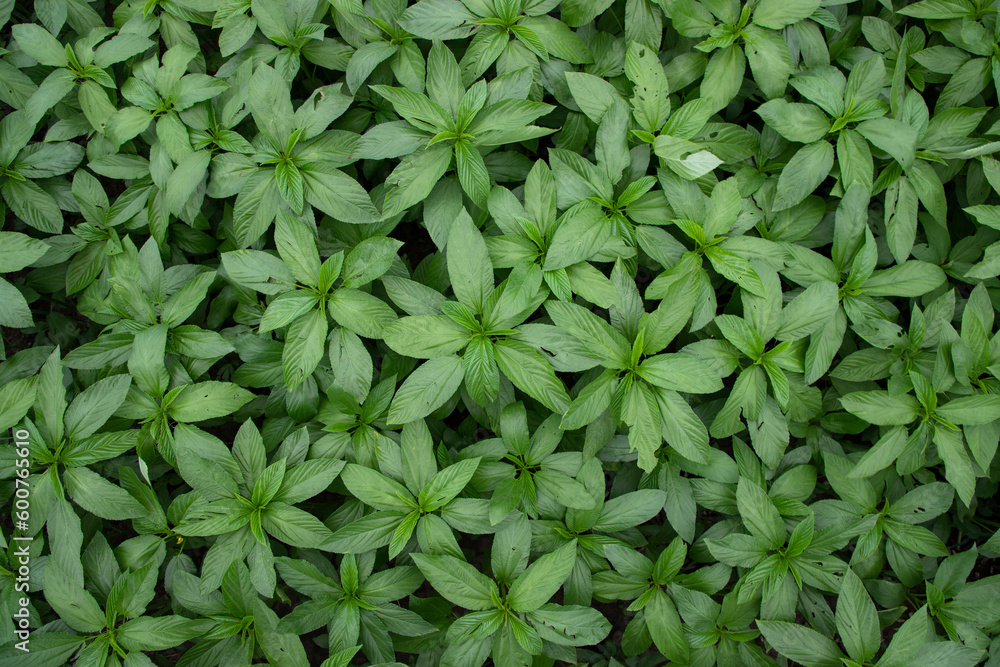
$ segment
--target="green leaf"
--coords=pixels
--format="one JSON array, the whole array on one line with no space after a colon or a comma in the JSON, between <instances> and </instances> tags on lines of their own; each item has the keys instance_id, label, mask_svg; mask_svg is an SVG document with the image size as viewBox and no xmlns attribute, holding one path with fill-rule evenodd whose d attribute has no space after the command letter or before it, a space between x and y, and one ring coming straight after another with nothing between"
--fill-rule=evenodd
<instances>
[{"instance_id":1,"label":"green leaf","mask_svg":"<svg viewBox=\"0 0 1000 667\"><path fill-rule=\"evenodd\" d=\"M328 459L314 459L302 463L288 470L284 476L283 483L272 500L293 504L306 500L327 489L340 472L344 466L344 462Z\"/></svg>"},{"instance_id":2,"label":"green leaf","mask_svg":"<svg viewBox=\"0 0 1000 667\"><path fill-rule=\"evenodd\" d=\"M604 115L611 106L623 103L623 100L611 84L596 76L581 72L566 72L565 80L574 99L581 110L592 122L599 124Z\"/></svg>"},{"instance_id":3,"label":"green leaf","mask_svg":"<svg viewBox=\"0 0 1000 667\"><path fill-rule=\"evenodd\" d=\"M18 271L32 264L45 255L50 246L43 241L32 238L24 234L13 232L0 232L0 273L6 273Z\"/></svg>"},{"instance_id":4,"label":"green leaf","mask_svg":"<svg viewBox=\"0 0 1000 667\"><path fill-rule=\"evenodd\" d=\"M765 343L757 331L755 331L745 319L730 315L721 315L715 318L715 322L725 338L742 352L748 356L755 359L761 356L764 351Z\"/></svg>"},{"instance_id":5,"label":"green leaf","mask_svg":"<svg viewBox=\"0 0 1000 667\"><path fill-rule=\"evenodd\" d=\"M649 633L657 649L671 660L683 662L688 660L690 650L688 642L683 632L681 621L673 601L668 597L664 591L656 589L644 609L644 616Z\"/></svg>"},{"instance_id":6,"label":"green leaf","mask_svg":"<svg viewBox=\"0 0 1000 667\"><path fill-rule=\"evenodd\" d=\"M528 618L543 640L564 646L575 646L598 645L610 634L611 625L598 610L583 606L547 604L530 613Z\"/></svg>"},{"instance_id":7,"label":"green leaf","mask_svg":"<svg viewBox=\"0 0 1000 667\"><path fill-rule=\"evenodd\" d=\"M917 130L900 121L887 118L879 118L859 123L856 128L872 145L890 154L904 169L908 169L913 164L918 136Z\"/></svg>"},{"instance_id":8,"label":"green leaf","mask_svg":"<svg viewBox=\"0 0 1000 667\"><path fill-rule=\"evenodd\" d=\"M232 413L254 398L254 394L232 383L212 381L208 381L184 386L169 407L169 415L178 422L191 423L224 416Z\"/></svg>"},{"instance_id":9,"label":"green leaf","mask_svg":"<svg viewBox=\"0 0 1000 667\"><path fill-rule=\"evenodd\" d=\"M380 510L407 512L414 508L414 498L402 485L375 471L355 464L349 464L343 470L341 476L342 481L356 498L373 507Z\"/></svg>"},{"instance_id":10,"label":"green leaf","mask_svg":"<svg viewBox=\"0 0 1000 667\"><path fill-rule=\"evenodd\" d=\"M733 45L714 51L707 66L701 88L703 92L702 97L710 102L713 109L720 109L730 103L737 95L745 73L746 65L746 58L743 50ZM696 171L681 175L689 178L695 177Z\"/></svg>"},{"instance_id":11,"label":"green leaf","mask_svg":"<svg viewBox=\"0 0 1000 667\"><path fill-rule=\"evenodd\" d=\"M711 262L713 267L727 279L732 281L751 294L759 296L763 295L764 291L760 276L747 260L732 252L720 247L710 247L706 252L706 256Z\"/></svg>"},{"instance_id":12,"label":"green leaf","mask_svg":"<svg viewBox=\"0 0 1000 667\"><path fill-rule=\"evenodd\" d=\"M560 424L560 428L567 430L574 430L588 425L598 418L610 405L618 385L618 372L609 369L604 371L600 376L583 387L579 394L571 403Z\"/></svg>"},{"instance_id":13,"label":"green leaf","mask_svg":"<svg viewBox=\"0 0 1000 667\"><path fill-rule=\"evenodd\" d=\"M943 482L932 482L915 488L891 505L888 513L896 521L911 524L919 524L933 519L949 510L953 504L954 494L953 489Z\"/></svg>"},{"instance_id":14,"label":"green leaf","mask_svg":"<svg viewBox=\"0 0 1000 667\"><path fill-rule=\"evenodd\" d=\"M260 321L259 330L262 334L281 328L287 327L315 309L318 303L318 295L302 290L294 290L280 294L269 303Z\"/></svg>"},{"instance_id":15,"label":"green leaf","mask_svg":"<svg viewBox=\"0 0 1000 667\"><path fill-rule=\"evenodd\" d=\"M881 637L879 621L875 606L864 587L860 579L851 569L847 568L837 601L835 618L838 633L849 655L858 663L868 662L874 657L881 645Z\"/></svg>"},{"instance_id":16,"label":"green leaf","mask_svg":"<svg viewBox=\"0 0 1000 667\"><path fill-rule=\"evenodd\" d=\"M63 217L60 208L51 194L42 189L32 181L24 180L18 180L7 178L0 188L0 192L16 217L35 229L50 234L58 234L62 232L63 226Z\"/></svg>"},{"instance_id":17,"label":"green leaf","mask_svg":"<svg viewBox=\"0 0 1000 667\"><path fill-rule=\"evenodd\" d=\"M364 224L374 222L382 218L372 202L366 190L355 180L341 171L321 162L312 162L300 168L303 181L305 197L308 202L325 213L342 222L353 224Z\"/></svg>"},{"instance_id":18,"label":"green leaf","mask_svg":"<svg viewBox=\"0 0 1000 667\"><path fill-rule=\"evenodd\" d=\"M654 387L654 393L658 403L662 435L668 444L688 460L694 462L707 463L711 452L709 444L709 435L704 423L695 413L690 404L674 391Z\"/></svg>"},{"instance_id":19,"label":"green leaf","mask_svg":"<svg viewBox=\"0 0 1000 667\"><path fill-rule=\"evenodd\" d=\"M160 318L162 322L170 326L175 326L182 323L191 315L205 297L208 289L215 277L215 273L210 271L200 273L169 297L163 305Z\"/></svg>"},{"instance_id":20,"label":"green leaf","mask_svg":"<svg viewBox=\"0 0 1000 667\"><path fill-rule=\"evenodd\" d=\"M399 512L376 512L360 518L338 530L322 544L320 548L338 553L361 554L388 545L394 532L405 515Z\"/></svg>"},{"instance_id":21,"label":"green leaf","mask_svg":"<svg viewBox=\"0 0 1000 667\"><path fill-rule=\"evenodd\" d=\"M926 612L926 607L921 607L896 630L893 637L878 663L879 667L905 667L920 654L930 627L930 621Z\"/></svg>"},{"instance_id":22,"label":"green leaf","mask_svg":"<svg viewBox=\"0 0 1000 667\"><path fill-rule=\"evenodd\" d=\"M967 505L971 503L975 493L975 475L970 456L967 451L960 433L952 431L946 427L941 426L934 429L933 441L937 448L937 451L945 466L945 477L955 490L961 500Z\"/></svg>"},{"instance_id":23,"label":"green leaf","mask_svg":"<svg viewBox=\"0 0 1000 667\"><path fill-rule=\"evenodd\" d=\"M328 328L327 316L318 310L312 310L294 320L287 328L282 356L282 363L285 385L291 388L297 387L311 375L324 355Z\"/></svg>"},{"instance_id":24,"label":"green leaf","mask_svg":"<svg viewBox=\"0 0 1000 667\"><path fill-rule=\"evenodd\" d=\"M252 113L259 129L276 145L284 145L291 132L291 123L293 113L287 84L272 67L265 65L257 68L250 82L248 99Z\"/></svg>"},{"instance_id":25,"label":"green leaf","mask_svg":"<svg viewBox=\"0 0 1000 667\"><path fill-rule=\"evenodd\" d=\"M285 480L285 459L279 459L264 469L253 486L253 491L250 497L250 502L259 507L265 507L271 500L281 487L281 483Z\"/></svg>"},{"instance_id":26,"label":"green leaf","mask_svg":"<svg viewBox=\"0 0 1000 667\"><path fill-rule=\"evenodd\" d=\"M485 208L490 186L490 177L486 165L480 152L475 146L465 141L457 141L454 146L455 153L456 171L463 189L476 205Z\"/></svg>"},{"instance_id":27,"label":"green leaf","mask_svg":"<svg viewBox=\"0 0 1000 667\"><path fill-rule=\"evenodd\" d=\"M454 355L468 344L473 333L444 315L427 315L400 318L384 329L382 336L388 346L397 353L412 357L427 359Z\"/></svg>"},{"instance_id":28,"label":"green leaf","mask_svg":"<svg viewBox=\"0 0 1000 667\"><path fill-rule=\"evenodd\" d=\"M178 214L189 204L196 189L202 182L207 172L212 154L208 151L195 151L183 157L167 180L166 189L166 206L169 211Z\"/></svg>"},{"instance_id":29,"label":"green leaf","mask_svg":"<svg viewBox=\"0 0 1000 667\"><path fill-rule=\"evenodd\" d=\"M955 398L944 404L938 406L935 412L939 416L955 424L961 425L972 424L987 424L1000 418L1000 395L985 395L967 396Z\"/></svg>"},{"instance_id":30,"label":"green leaf","mask_svg":"<svg viewBox=\"0 0 1000 667\"><path fill-rule=\"evenodd\" d=\"M609 324L586 309L575 304L549 300L544 306L555 324L572 336L603 360L605 366L614 369L626 368L630 355L630 346L623 336L612 328Z\"/></svg>"},{"instance_id":31,"label":"green leaf","mask_svg":"<svg viewBox=\"0 0 1000 667\"><path fill-rule=\"evenodd\" d=\"M278 251L289 270L298 282L308 286L315 287L319 284L320 268L320 259L316 244L314 233L309 230L305 223L284 211L279 211L276 219L275 234L275 241Z\"/></svg>"},{"instance_id":32,"label":"green leaf","mask_svg":"<svg viewBox=\"0 0 1000 667\"><path fill-rule=\"evenodd\" d=\"M0 278L0 325L17 328L28 328L33 326L32 314L24 296L21 291L2 278Z\"/></svg>"},{"instance_id":33,"label":"green leaf","mask_svg":"<svg viewBox=\"0 0 1000 667\"><path fill-rule=\"evenodd\" d=\"M551 365L537 352L525 344L515 340L502 340L494 346L497 363L501 372L509 378L514 385L555 412L561 414L565 413L570 403L570 398L562 382L556 375Z\"/></svg>"},{"instance_id":34,"label":"green leaf","mask_svg":"<svg viewBox=\"0 0 1000 667\"><path fill-rule=\"evenodd\" d=\"M753 535L767 543L774 550L784 545L786 537L786 530L783 522L773 502L763 490L756 484L742 477L737 486L736 498L740 514L747 528Z\"/></svg>"},{"instance_id":35,"label":"green leaf","mask_svg":"<svg viewBox=\"0 0 1000 667\"><path fill-rule=\"evenodd\" d=\"M202 618L192 619L174 615L168 615L157 617L142 617L126 622L118 631L118 640L123 647L131 651L159 651L175 647L195 637L202 636L215 623L209 619Z\"/></svg>"},{"instance_id":36,"label":"green leaf","mask_svg":"<svg viewBox=\"0 0 1000 667\"><path fill-rule=\"evenodd\" d=\"M879 471L892 464L903 451L908 441L908 435L906 429L901 426L897 426L880 438L871 449L864 453L850 474L851 477L867 478Z\"/></svg>"},{"instance_id":37,"label":"green leaf","mask_svg":"<svg viewBox=\"0 0 1000 667\"><path fill-rule=\"evenodd\" d=\"M964 208L963 210L973 216L979 223L995 229L1000 229L1000 206L984 205L977 205Z\"/></svg>"},{"instance_id":38,"label":"green leaf","mask_svg":"<svg viewBox=\"0 0 1000 667\"><path fill-rule=\"evenodd\" d=\"M63 476L67 491L74 501L88 512L104 519L119 521L138 518L146 515L146 510L122 488L108 481L85 466L67 469Z\"/></svg>"},{"instance_id":39,"label":"green leaf","mask_svg":"<svg viewBox=\"0 0 1000 667\"><path fill-rule=\"evenodd\" d=\"M755 110L765 123L788 140L797 142L810 144L822 140L830 130L831 124L826 114L816 106L809 104L791 103L783 99L774 99L763 104Z\"/></svg>"},{"instance_id":40,"label":"green leaf","mask_svg":"<svg viewBox=\"0 0 1000 667\"><path fill-rule=\"evenodd\" d=\"M278 501L271 501L261 515L261 526L269 534L286 544L304 549L311 549L322 548L332 535L327 527L317 518L309 513Z\"/></svg>"},{"instance_id":41,"label":"green leaf","mask_svg":"<svg viewBox=\"0 0 1000 667\"><path fill-rule=\"evenodd\" d=\"M91 594L78 584L74 585L72 578L51 558L45 569L44 586L46 600L66 623L73 629L81 633L92 633L101 632L105 627L105 615Z\"/></svg>"},{"instance_id":42,"label":"green leaf","mask_svg":"<svg viewBox=\"0 0 1000 667\"><path fill-rule=\"evenodd\" d=\"M820 185L832 169L834 161L834 147L825 141L820 140L800 148L781 171L778 181L773 208L778 211L787 209L800 203Z\"/></svg>"},{"instance_id":43,"label":"green leaf","mask_svg":"<svg viewBox=\"0 0 1000 667\"><path fill-rule=\"evenodd\" d=\"M543 265L544 270L551 271L569 267L590 258L600 251L611 235L612 230L600 208L590 201L581 201L571 207L560 217Z\"/></svg>"},{"instance_id":44,"label":"green leaf","mask_svg":"<svg viewBox=\"0 0 1000 667\"><path fill-rule=\"evenodd\" d=\"M338 385L350 393L361 403L367 395L372 383L374 371L373 363L369 352L356 334L340 327L336 327L330 334L328 351L333 373Z\"/></svg>"},{"instance_id":45,"label":"green leaf","mask_svg":"<svg viewBox=\"0 0 1000 667\"><path fill-rule=\"evenodd\" d=\"M132 349L128 357L128 370L139 388L154 396L163 396L169 384L169 376L165 362L165 356L168 326L162 324L150 327L136 334L133 340Z\"/></svg>"},{"instance_id":46,"label":"green leaf","mask_svg":"<svg viewBox=\"0 0 1000 667\"><path fill-rule=\"evenodd\" d=\"M906 177L901 177L890 186L886 194L886 203L885 220L887 241L894 258L899 263L904 262L908 257L912 249L916 236L918 218L917 195L909 181Z\"/></svg>"},{"instance_id":47,"label":"green leaf","mask_svg":"<svg viewBox=\"0 0 1000 667\"><path fill-rule=\"evenodd\" d=\"M386 194L383 211L386 216L395 215L426 199L451 165L453 153L452 149L444 144L436 144L428 148L407 155L386 179L386 184L391 187Z\"/></svg>"},{"instance_id":48,"label":"green leaf","mask_svg":"<svg viewBox=\"0 0 1000 667\"><path fill-rule=\"evenodd\" d=\"M24 417L34 404L36 396L36 378L21 378L0 386L0 429L7 430L19 424Z\"/></svg>"},{"instance_id":49,"label":"green leaf","mask_svg":"<svg viewBox=\"0 0 1000 667\"><path fill-rule=\"evenodd\" d=\"M448 239L448 250L447 255L448 271L456 297L475 312L482 313L485 302L494 289L493 269L485 243L480 233L473 223L467 212L463 209L452 224Z\"/></svg>"},{"instance_id":50,"label":"green leaf","mask_svg":"<svg viewBox=\"0 0 1000 667\"><path fill-rule=\"evenodd\" d=\"M778 341L795 340L817 333L825 326L839 309L838 286L830 281L818 281L808 286L805 291L794 298L782 311L781 324L774 336Z\"/></svg>"},{"instance_id":51,"label":"green leaf","mask_svg":"<svg viewBox=\"0 0 1000 667\"><path fill-rule=\"evenodd\" d=\"M840 397L841 405L849 412L871 423L879 425L903 425L911 423L919 417L918 410L920 406L916 398L909 395L892 396L887 391L863 391L850 393Z\"/></svg>"},{"instance_id":52,"label":"green leaf","mask_svg":"<svg viewBox=\"0 0 1000 667\"><path fill-rule=\"evenodd\" d=\"M662 441L659 407L654 393L645 383L633 382L630 386L620 385L618 394L622 391L621 387L627 387L622 402L622 419L629 427L628 437L630 450L639 452L639 467L646 471L651 471L656 464L656 453Z\"/></svg>"},{"instance_id":53,"label":"green leaf","mask_svg":"<svg viewBox=\"0 0 1000 667\"><path fill-rule=\"evenodd\" d=\"M78 395L68 407L65 414L66 436L73 439L82 439L96 432L118 409L124 401L131 382L131 376L125 374L110 377L97 381Z\"/></svg>"},{"instance_id":54,"label":"green leaf","mask_svg":"<svg viewBox=\"0 0 1000 667\"><path fill-rule=\"evenodd\" d=\"M241 475L238 465L231 453L221 442L199 429L180 423L174 430L174 448L181 477L193 488L210 497L232 497L238 494L237 480Z\"/></svg>"},{"instance_id":55,"label":"green leaf","mask_svg":"<svg viewBox=\"0 0 1000 667\"><path fill-rule=\"evenodd\" d=\"M574 509L587 510L592 509L596 504L593 496L582 483L558 471L544 468L532 476L538 491L547 495L560 504Z\"/></svg>"},{"instance_id":56,"label":"green leaf","mask_svg":"<svg viewBox=\"0 0 1000 667\"><path fill-rule=\"evenodd\" d=\"M646 131L655 133L662 128L670 112L669 89L667 79L655 50L637 42L632 42L627 49L625 63L625 73L634 84L632 101L633 114L638 124Z\"/></svg>"},{"instance_id":57,"label":"green leaf","mask_svg":"<svg viewBox=\"0 0 1000 667\"><path fill-rule=\"evenodd\" d=\"M456 356L448 356L429 360L409 375L397 392L390 406L388 417L389 422L395 424L405 424L427 416L443 405L455 392L461 384L464 374L463 360Z\"/></svg>"},{"instance_id":58,"label":"green leaf","mask_svg":"<svg viewBox=\"0 0 1000 667\"><path fill-rule=\"evenodd\" d=\"M374 237L365 239L356 245L344 258L341 278L345 287L354 288L359 288L382 276L390 269L397 253L403 244L398 241L384 237Z\"/></svg>"},{"instance_id":59,"label":"green leaf","mask_svg":"<svg viewBox=\"0 0 1000 667\"><path fill-rule=\"evenodd\" d=\"M561 588L573 569L577 544L576 540L572 540L553 551L543 555L526 569L511 585L505 600L513 610L520 612L530 612L538 609L543 605Z\"/></svg>"},{"instance_id":60,"label":"green leaf","mask_svg":"<svg viewBox=\"0 0 1000 667\"><path fill-rule=\"evenodd\" d=\"M870 296L889 296L912 297L920 296L936 288L947 280L944 272L937 266L926 262L915 260L909 260L905 262L874 273L862 286L863 292Z\"/></svg>"},{"instance_id":61,"label":"green leaf","mask_svg":"<svg viewBox=\"0 0 1000 667\"><path fill-rule=\"evenodd\" d=\"M472 27L467 27L465 22L474 20L475 16L459 0L421 0L407 8L400 20L400 25L409 32L425 39L436 37L440 39L453 39L465 37L472 31Z\"/></svg>"},{"instance_id":62,"label":"green leaf","mask_svg":"<svg viewBox=\"0 0 1000 667\"><path fill-rule=\"evenodd\" d=\"M454 604L473 611L491 609L494 605L494 600L499 600L499 591L495 582L486 577L466 562L450 556L435 556L416 553L411 555L417 566L437 592Z\"/></svg>"},{"instance_id":63,"label":"green leaf","mask_svg":"<svg viewBox=\"0 0 1000 667\"><path fill-rule=\"evenodd\" d=\"M929 667L972 667L980 663L983 656L982 650L956 642L944 641L924 645L920 652L919 657L920 664Z\"/></svg>"},{"instance_id":64,"label":"green leaf","mask_svg":"<svg viewBox=\"0 0 1000 667\"><path fill-rule=\"evenodd\" d=\"M804 626L782 621L760 621L756 624L767 641L779 653L788 659L797 661L806 667L841 667L843 654L832 640L812 629Z\"/></svg>"},{"instance_id":65,"label":"green leaf","mask_svg":"<svg viewBox=\"0 0 1000 667\"><path fill-rule=\"evenodd\" d=\"M481 459L477 457L470 459L465 459L445 468L436 474L429 484L420 491L419 498L419 504L426 511L436 510L452 500L464 489L474 475Z\"/></svg>"},{"instance_id":66,"label":"green leaf","mask_svg":"<svg viewBox=\"0 0 1000 667\"><path fill-rule=\"evenodd\" d=\"M65 48L50 32L35 24L25 23L12 26L12 33L20 48L24 53L42 65L54 67L66 67L69 63Z\"/></svg>"},{"instance_id":67,"label":"green leaf","mask_svg":"<svg viewBox=\"0 0 1000 667\"><path fill-rule=\"evenodd\" d=\"M710 366L696 358L682 354L661 354L645 359L638 367L639 375L655 386L676 391L692 393L711 393L721 390L723 386L721 378Z\"/></svg>"},{"instance_id":68,"label":"green leaf","mask_svg":"<svg viewBox=\"0 0 1000 667\"><path fill-rule=\"evenodd\" d=\"M342 288L334 291L327 302L328 311L335 321L347 329L358 335L373 338L378 338L387 326L396 319L396 314L385 302L369 293L354 289Z\"/></svg>"},{"instance_id":69,"label":"green leaf","mask_svg":"<svg viewBox=\"0 0 1000 667\"><path fill-rule=\"evenodd\" d=\"M465 383L470 395L477 403L483 405L493 402L499 394L500 383L499 368L495 359L493 344L484 336L473 336L470 340L463 358L465 366Z\"/></svg>"},{"instance_id":70,"label":"green leaf","mask_svg":"<svg viewBox=\"0 0 1000 667\"><path fill-rule=\"evenodd\" d=\"M395 54L400 49L398 45L384 41L368 43L356 51L351 57L346 74L346 82L351 91L356 91L378 65Z\"/></svg>"},{"instance_id":71,"label":"green leaf","mask_svg":"<svg viewBox=\"0 0 1000 667\"><path fill-rule=\"evenodd\" d=\"M780 34L767 30L760 29L757 25L750 24L744 32L745 43L745 54L755 79L765 96L772 99L781 96L785 91L788 79L794 73L794 64L787 44Z\"/></svg>"},{"instance_id":72,"label":"green leaf","mask_svg":"<svg viewBox=\"0 0 1000 667\"><path fill-rule=\"evenodd\" d=\"M30 646L30 656L26 656L23 651L11 644L0 650L0 659L7 660L19 659L25 667L41 667L47 664L63 664L81 647L85 640L80 635L58 632L46 632L32 638Z\"/></svg>"},{"instance_id":73,"label":"green leaf","mask_svg":"<svg viewBox=\"0 0 1000 667\"><path fill-rule=\"evenodd\" d=\"M778 0L762 0L753 11L752 20L756 25L777 30L798 22L811 16L815 10L819 8L820 4L819 0L792 0L785 2Z\"/></svg>"},{"instance_id":74,"label":"green leaf","mask_svg":"<svg viewBox=\"0 0 1000 667\"><path fill-rule=\"evenodd\" d=\"M663 508L667 499L665 491L647 489L624 494L614 498L604 503L599 517L592 529L604 532L616 532L645 523L657 515Z\"/></svg>"}]
</instances>

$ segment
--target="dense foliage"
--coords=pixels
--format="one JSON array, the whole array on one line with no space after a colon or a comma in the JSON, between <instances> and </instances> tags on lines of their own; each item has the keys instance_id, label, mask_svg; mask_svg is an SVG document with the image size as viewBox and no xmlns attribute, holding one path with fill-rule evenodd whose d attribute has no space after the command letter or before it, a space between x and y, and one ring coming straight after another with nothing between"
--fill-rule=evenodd
<instances>
[{"instance_id":1,"label":"dense foliage","mask_svg":"<svg viewBox=\"0 0 1000 667\"><path fill-rule=\"evenodd\" d=\"M1000 299L1000 20L993 0L371 0L0 0L0 430L0 502L0 664L91 667L399 664L452 667L495 665L907 667L1000 665L1000 505L1000 336L993 330Z\"/></svg>"}]
</instances>

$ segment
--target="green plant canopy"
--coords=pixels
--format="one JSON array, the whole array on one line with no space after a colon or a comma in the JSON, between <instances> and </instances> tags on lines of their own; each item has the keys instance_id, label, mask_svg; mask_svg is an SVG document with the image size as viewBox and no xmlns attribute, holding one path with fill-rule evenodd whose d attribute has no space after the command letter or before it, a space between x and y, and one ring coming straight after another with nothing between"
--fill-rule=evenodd
<instances>
[{"instance_id":1,"label":"green plant canopy","mask_svg":"<svg viewBox=\"0 0 1000 667\"><path fill-rule=\"evenodd\" d=\"M685 667L1000 667L1000 334L995 331L1000 292L1000 0L0 0L0 667L395 667Z\"/></svg>"}]
</instances>

